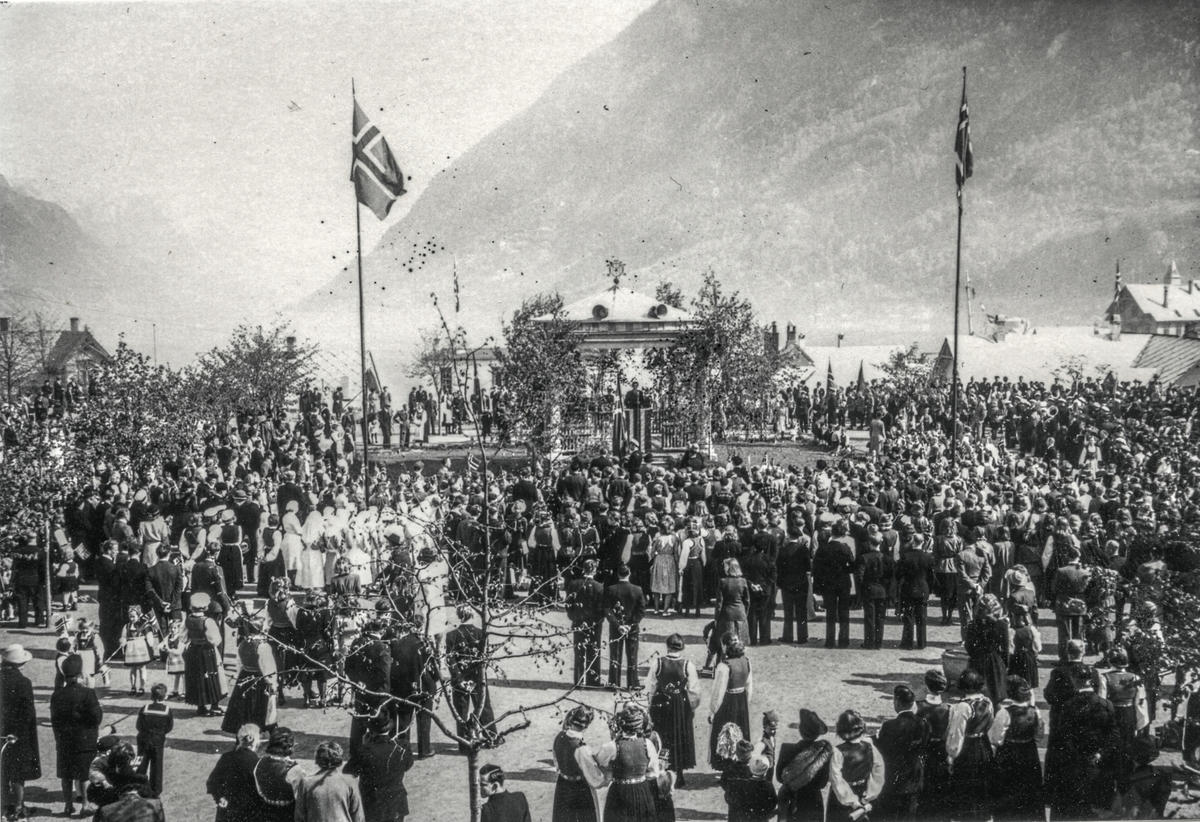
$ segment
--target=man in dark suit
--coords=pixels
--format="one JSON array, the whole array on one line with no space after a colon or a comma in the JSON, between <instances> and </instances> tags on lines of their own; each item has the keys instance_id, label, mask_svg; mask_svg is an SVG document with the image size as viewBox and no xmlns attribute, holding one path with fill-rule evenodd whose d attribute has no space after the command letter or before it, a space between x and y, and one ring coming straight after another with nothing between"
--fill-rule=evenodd
<instances>
[{"instance_id":1,"label":"man in dark suit","mask_svg":"<svg viewBox=\"0 0 1200 822\"><path fill-rule=\"evenodd\" d=\"M36 534L31 533L18 545L12 549L12 586L14 603L17 611L18 629L26 629L29 607L33 606L35 627L40 627L49 621L48 610L49 605L45 599L45 566L46 554L45 549L39 547Z\"/></svg>"},{"instance_id":2,"label":"man in dark suit","mask_svg":"<svg viewBox=\"0 0 1200 822\"><path fill-rule=\"evenodd\" d=\"M776 560L776 582L782 596L783 616L782 643L796 642L802 644L808 642L808 599L809 575L812 565L809 540L797 526L791 528Z\"/></svg>"},{"instance_id":3,"label":"man in dark suit","mask_svg":"<svg viewBox=\"0 0 1200 822\"><path fill-rule=\"evenodd\" d=\"M818 547L813 559L813 589L823 596L826 618L826 648L835 648L835 630L837 634L837 647L849 648L851 577L855 562L854 551L848 536L848 529L844 520L839 520L833 524L832 537Z\"/></svg>"},{"instance_id":4,"label":"man in dark suit","mask_svg":"<svg viewBox=\"0 0 1200 822\"><path fill-rule=\"evenodd\" d=\"M926 553L917 542L910 542L903 551L896 568L896 590L903 621L903 632L899 648L913 649L915 632L915 649L924 649L926 645L926 626L927 604L934 578L934 566L932 554Z\"/></svg>"},{"instance_id":5,"label":"man in dark suit","mask_svg":"<svg viewBox=\"0 0 1200 822\"><path fill-rule=\"evenodd\" d=\"M634 689L640 688L638 673L638 649L640 625L645 613L645 597L642 589L629 581L630 569L622 563L617 570L618 582L607 587L604 596L605 615L609 623L609 644L610 656L609 687L620 687L622 655L626 659L627 675L627 687Z\"/></svg>"},{"instance_id":6,"label":"man in dark suit","mask_svg":"<svg viewBox=\"0 0 1200 822\"><path fill-rule=\"evenodd\" d=\"M411 741L411 726L414 721L417 727L417 758L427 758L433 756L431 744L431 719L429 713L419 710L416 706L431 707L441 674L433 658L433 652L421 631L423 616L416 613L412 630L402 626L399 636L391 641L390 648L392 663L390 680L391 694L405 701L395 706L400 737L407 741Z\"/></svg>"},{"instance_id":7,"label":"man in dark suit","mask_svg":"<svg viewBox=\"0 0 1200 822\"><path fill-rule=\"evenodd\" d=\"M474 612L471 606L465 603L459 605L457 612L461 624L446 636L446 654L451 683L451 706L455 719L458 736L465 739L486 735L494 731L494 717L485 676L486 641L480 628L473 624ZM466 752L468 747L460 742L460 751Z\"/></svg>"},{"instance_id":8,"label":"man in dark suit","mask_svg":"<svg viewBox=\"0 0 1200 822\"><path fill-rule=\"evenodd\" d=\"M1060 661L1067 661L1066 649L1069 641L1083 638L1082 631L1083 616L1086 610L1084 598L1091 575L1090 571L1080 566L1080 549L1071 545L1067 550L1067 563L1056 570L1052 579L1050 593L1054 601Z\"/></svg>"},{"instance_id":9,"label":"man in dark suit","mask_svg":"<svg viewBox=\"0 0 1200 822\"><path fill-rule=\"evenodd\" d=\"M924 784L924 758L930 735L930 725L915 712L916 695L908 685L895 685L893 703L897 716L883 723L874 741L884 759L885 784L878 801L880 819L904 822L916 819L917 801Z\"/></svg>"},{"instance_id":10,"label":"man in dark suit","mask_svg":"<svg viewBox=\"0 0 1200 822\"><path fill-rule=\"evenodd\" d=\"M775 562L762 550L760 541L753 540L750 555L742 561L743 574L749 586L750 596L750 606L748 616L748 628L751 646L771 644L770 629L770 606L773 601L775 590ZM766 531L756 531L756 534L766 534Z\"/></svg>"},{"instance_id":11,"label":"man in dark suit","mask_svg":"<svg viewBox=\"0 0 1200 822\"><path fill-rule=\"evenodd\" d=\"M592 688L601 686L599 660L601 639L605 614L604 605L604 586L594 578L599 564L594 558L583 561L583 577L572 581L567 585L566 598L567 615L571 619L574 641L574 684Z\"/></svg>"},{"instance_id":12,"label":"man in dark suit","mask_svg":"<svg viewBox=\"0 0 1200 822\"><path fill-rule=\"evenodd\" d=\"M296 482L296 471L287 469L284 473L285 481L278 488L276 493L277 511L278 516L282 519L285 513L288 502L295 501L299 504L299 515L302 522L307 514L309 507L308 496Z\"/></svg>"},{"instance_id":13,"label":"man in dark suit","mask_svg":"<svg viewBox=\"0 0 1200 822\"><path fill-rule=\"evenodd\" d=\"M863 605L864 635L863 648L877 650L882 649L887 590L889 574L888 563L881 551L882 537L874 526L867 539L864 552L858 559L856 565L856 574L859 593Z\"/></svg>"},{"instance_id":14,"label":"man in dark suit","mask_svg":"<svg viewBox=\"0 0 1200 822\"><path fill-rule=\"evenodd\" d=\"M373 721L358 758L353 764L348 764L345 770L347 774L358 775L364 818L368 820L404 820L409 814L408 793L403 781L405 773L413 766L413 756L406 739L392 737L387 720L381 718Z\"/></svg>"},{"instance_id":15,"label":"man in dark suit","mask_svg":"<svg viewBox=\"0 0 1200 822\"><path fill-rule=\"evenodd\" d=\"M118 547L116 541L108 540L101 545L101 552L95 561L94 570L97 581L97 593L99 633L106 649L116 649L120 644L120 633L124 623L124 615L121 609L116 559Z\"/></svg>"},{"instance_id":16,"label":"man in dark suit","mask_svg":"<svg viewBox=\"0 0 1200 822\"><path fill-rule=\"evenodd\" d=\"M360 750L370 719L380 715L386 700L385 694L390 693L392 660L389 646L382 638L382 624L377 621L368 622L345 661L345 674L357 684L354 690L354 714L351 721L349 745L349 761L355 761Z\"/></svg>"},{"instance_id":17,"label":"man in dark suit","mask_svg":"<svg viewBox=\"0 0 1200 822\"><path fill-rule=\"evenodd\" d=\"M160 629L165 633L169 621L182 618L182 603L183 581L182 568L169 560L171 547L164 543L157 548L158 561L147 572L155 603Z\"/></svg>"}]
</instances>

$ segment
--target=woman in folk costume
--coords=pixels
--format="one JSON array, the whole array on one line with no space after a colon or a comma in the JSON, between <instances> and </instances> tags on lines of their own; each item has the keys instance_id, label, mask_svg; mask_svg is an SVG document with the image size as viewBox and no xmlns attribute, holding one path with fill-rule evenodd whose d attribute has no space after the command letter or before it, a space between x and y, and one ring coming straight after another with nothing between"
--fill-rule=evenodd
<instances>
[{"instance_id":1,"label":"woman in folk costume","mask_svg":"<svg viewBox=\"0 0 1200 822\"><path fill-rule=\"evenodd\" d=\"M594 753L584 740L583 735L594 719L594 712L589 706L577 706L567 713L562 731L555 738L552 751L556 765L557 777L553 802L552 822L600 822L597 791L604 785L605 776L596 762Z\"/></svg>"},{"instance_id":2,"label":"woman in folk costume","mask_svg":"<svg viewBox=\"0 0 1200 822\"><path fill-rule=\"evenodd\" d=\"M849 822L870 813L872 804L882 791L884 784L884 764L882 756L870 738L864 737L866 726L860 715L854 711L846 711L838 718L835 731L843 741L832 750L830 765L830 778L831 790L827 818L828 822Z\"/></svg>"},{"instance_id":3,"label":"woman in folk costume","mask_svg":"<svg viewBox=\"0 0 1200 822\"><path fill-rule=\"evenodd\" d=\"M988 733L994 722L994 709L991 700L983 694L984 678L978 671L968 668L960 676L958 686L964 695L961 700L950 707L946 746L948 758L951 762L951 800L956 809L955 818L968 819L986 819L990 812L995 784L994 754Z\"/></svg>"},{"instance_id":4,"label":"woman in folk costume","mask_svg":"<svg viewBox=\"0 0 1200 822\"><path fill-rule=\"evenodd\" d=\"M257 595L262 598L269 598L273 580L279 578L288 579L286 558L283 551L283 533L278 515L272 513L268 517L260 537L258 551Z\"/></svg>"},{"instance_id":5,"label":"woman in folk costume","mask_svg":"<svg viewBox=\"0 0 1200 822\"><path fill-rule=\"evenodd\" d=\"M438 553L432 545L425 545L417 556L417 588L414 606L414 612L422 615L425 621L425 635L434 640L439 651L444 648L446 635L454 619L454 607L446 603L446 589L450 574L449 564Z\"/></svg>"},{"instance_id":6,"label":"woman in folk costume","mask_svg":"<svg viewBox=\"0 0 1200 822\"><path fill-rule=\"evenodd\" d=\"M637 708L629 705L616 718L616 730L613 740L600 748L595 756L598 766L611 768L612 783L608 791L603 816L604 822L656 822L657 814L652 783L660 774L659 752L652 742L644 736L645 714Z\"/></svg>"},{"instance_id":7,"label":"woman in folk costume","mask_svg":"<svg viewBox=\"0 0 1200 822\"><path fill-rule=\"evenodd\" d=\"M682 788L685 784L684 772L696 765L693 718L700 701L698 675L693 663L683 657L684 639L677 632L666 639L667 655L659 658L651 666L646 687L650 716L666 747L671 753L673 768L678 776L676 784Z\"/></svg>"},{"instance_id":8,"label":"woman in folk costume","mask_svg":"<svg viewBox=\"0 0 1200 822\"><path fill-rule=\"evenodd\" d=\"M299 501L291 500L286 504L285 512L281 521L282 533L282 541L281 546L284 560L285 568L290 580L295 583L300 566L304 545L303 534L304 528L299 516Z\"/></svg>"},{"instance_id":9,"label":"woman in folk costume","mask_svg":"<svg viewBox=\"0 0 1200 822\"><path fill-rule=\"evenodd\" d=\"M527 538L529 549L529 568L531 579L531 598L534 602L547 603L557 601L557 557L561 547L558 531L548 510L540 510L534 514L534 521Z\"/></svg>"},{"instance_id":10,"label":"woman in folk costume","mask_svg":"<svg viewBox=\"0 0 1200 822\"><path fill-rule=\"evenodd\" d=\"M777 801L771 778L771 765L767 759L754 753L755 745L746 739L742 739L737 744L735 751L735 762L721 774L720 781L728 808L728 822L766 822L776 813Z\"/></svg>"},{"instance_id":11,"label":"woman in folk costume","mask_svg":"<svg viewBox=\"0 0 1200 822\"><path fill-rule=\"evenodd\" d=\"M996 788L994 817L997 821L1008 820L1019 822L1044 819L1046 802L1042 766L1037 747L1037 740L1043 726L1038 709L1033 703L1031 686L1019 676L1009 676L1007 684L1008 700L996 713L994 721L987 736L995 748L995 782Z\"/></svg>"},{"instance_id":12,"label":"woman in folk costume","mask_svg":"<svg viewBox=\"0 0 1200 822\"><path fill-rule=\"evenodd\" d=\"M306 590L323 589L325 585L325 548L326 522L322 513L314 508L305 519L301 536L303 544L296 574L296 587Z\"/></svg>"},{"instance_id":13,"label":"woman in folk costume","mask_svg":"<svg viewBox=\"0 0 1200 822\"><path fill-rule=\"evenodd\" d=\"M107 669L105 665L106 654L103 642L98 631L98 623L82 617L78 622L75 637L75 651L81 658L83 665L82 682L88 687L95 687L97 683L95 678L97 674L101 674L102 684L107 684Z\"/></svg>"},{"instance_id":14,"label":"woman in folk costume","mask_svg":"<svg viewBox=\"0 0 1200 822\"><path fill-rule=\"evenodd\" d=\"M349 520L346 509L331 505L323 505L322 510L322 516L324 520L324 563L323 574L326 587L335 575L337 560L341 558L347 548L348 528Z\"/></svg>"},{"instance_id":15,"label":"woman in folk costume","mask_svg":"<svg viewBox=\"0 0 1200 822\"><path fill-rule=\"evenodd\" d=\"M120 643L124 653L123 663L130 673L130 695L145 695L145 667L157 654L157 625L153 614L144 615L139 605L131 605L127 610L127 623L121 628Z\"/></svg>"},{"instance_id":16,"label":"woman in folk costume","mask_svg":"<svg viewBox=\"0 0 1200 822\"><path fill-rule=\"evenodd\" d=\"M749 706L752 699L753 679L749 661L745 656L744 646L739 638L727 634L722 640L724 659L716 666L710 703L709 722L711 726L709 763L714 768L718 768L717 741L722 728L728 723L734 723L740 728L743 738L748 738L750 733Z\"/></svg>"},{"instance_id":17,"label":"woman in folk costume","mask_svg":"<svg viewBox=\"0 0 1200 822\"><path fill-rule=\"evenodd\" d=\"M1031 624L1029 617L1029 609L1024 605L1016 605L1010 612L1013 630L1013 651L1009 659L1008 672L1010 676L1021 677L1032 689L1040 686L1038 656L1042 649L1042 639L1037 627Z\"/></svg>"},{"instance_id":18,"label":"woman in folk costume","mask_svg":"<svg viewBox=\"0 0 1200 822\"><path fill-rule=\"evenodd\" d=\"M1108 659L1113 669L1102 674L1106 684L1107 698L1113 705L1124 750L1129 751L1135 737L1150 724L1145 686L1140 676L1128 670L1129 660L1128 653L1123 646L1116 646L1109 652ZM1123 769L1127 770L1131 763L1127 758L1123 763Z\"/></svg>"},{"instance_id":19,"label":"woman in folk costume","mask_svg":"<svg viewBox=\"0 0 1200 822\"><path fill-rule=\"evenodd\" d=\"M350 565L352 572L356 574L363 586L370 586L374 580L375 558L378 552L377 536L381 526L380 520L373 508L356 513L350 518L347 530L348 535L344 557Z\"/></svg>"},{"instance_id":20,"label":"woman in folk costume","mask_svg":"<svg viewBox=\"0 0 1200 822\"><path fill-rule=\"evenodd\" d=\"M1002 616L998 599L993 594L985 594L980 600L973 618L966 626L965 637L965 647L970 659L970 666L983 676L986 690L994 705L1006 699L1005 680L1007 675L1008 663L1013 651L1013 638L1007 621Z\"/></svg>"},{"instance_id":21,"label":"woman in folk costume","mask_svg":"<svg viewBox=\"0 0 1200 822\"><path fill-rule=\"evenodd\" d=\"M689 519L686 531L680 535L680 552L681 588L679 594L679 606L682 613L694 609L695 615L699 617L703 608L707 605L707 599L704 592L705 568L708 552L700 517L694 516Z\"/></svg>"},{"instance_id":22,"label":"woman in folk costume","mask_svg":"<svg viewBox=\"0 0 1200 822\"><path fill-rule=\"evenodd\" d=\"M280 705L286 704L285 689L298 681L295 670L300 663L302 640L297 630L298 606L294 600L286 578L272 580L266 607L266 627L271 649L274 655L275 669L279 672L277 685L278 701Z\"/></svg>"},{"instance_id":23,"label":"woman in folk costume","mask_svg":"<svg viewBox=\"0 0 1200 822\"><path fill-rule=\"evenodd\" d=\"M224 714L218 705L226 692L226 685L217 650L221 641L221 630L216 621L205 615L210 602L209 594L198 592L191 597L189 614L185 620L185 629L188 644L184 652L185 672L185 698L188 703L197 707L198 716L214 716Z\"/></svg>"},{"instance_id":24,"label":"woman in folk costume","mask_svg":"<svg viewBox=\"0 0 1200 822\"><path fill-rule=\"evenodd\" d=\"M778 751L776 776L780 784L778 796L779 822L824 822L824 791L829 782L833 746L821 737L828 733L828 728L816 713L807 709L801 709L799 717L800 743L784 743Z\"/></svg>"},{"instance_id":25,"label":"woman in folk costume","mask_svg":"<svg viewBox=\"0 0 1200 822\"><path fill-rule=\"evenodd\" d=\"M238 646L239 671L221 727L224 732L234 734L244 723L253 723L268 732L275 727L277 720L277 706L278 676L275 658L265 632L268 617L260 612L245 618L249 633Z\"/></svg>"}]
</instances>

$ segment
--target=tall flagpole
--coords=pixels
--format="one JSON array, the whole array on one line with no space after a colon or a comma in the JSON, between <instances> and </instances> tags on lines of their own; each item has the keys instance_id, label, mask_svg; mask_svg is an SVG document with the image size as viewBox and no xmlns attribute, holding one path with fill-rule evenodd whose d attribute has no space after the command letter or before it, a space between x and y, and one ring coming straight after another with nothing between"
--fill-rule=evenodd
<instances>
[{"instance_id":1,"label":"tall flagpole","mask_svg":"<svg viewBox=\"0 0 1200 822\"><path fill-rule=\"evenodd\" d=\"M360 368L362 412L361 417L362 451L362 478L364 495L363 511L370 505L368 458L369 439L367 365L365 338L365 310L361 242L361 207L356 190L355 198L357 257L360 339ZM352 78L352 101L355 96L354 82Z\"/></svg>"},{"instance_id":2,"label":"tall flagpole","mask_svg":"<svg viewBox=\"0 0 1200 822\"><path fill-rule=\"evenodd\" d=\"M963 211L963 185L966 176L960 176L957 188L957 211L958 215L957 232L953 332L954 340L951 390L952 394L951 408L952 420L951 445L951 470L956 471L958 450L960 440L958 371L959 357L960 296L961 292L961 246ZM960 175L966 175L965 156L968 149L968 141L962 138L957 158L961 169ZM963 98L965 102L966 77L967 68L963 66Z\"/></svg>"}]
</instances>

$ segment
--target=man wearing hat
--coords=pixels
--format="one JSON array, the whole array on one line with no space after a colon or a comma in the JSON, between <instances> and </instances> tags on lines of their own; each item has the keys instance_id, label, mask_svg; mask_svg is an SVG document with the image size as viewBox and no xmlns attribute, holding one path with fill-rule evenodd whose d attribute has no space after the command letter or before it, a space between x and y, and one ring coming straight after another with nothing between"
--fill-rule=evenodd
<instances>
[{"instance_id":1,"label":"man wearing hat","mask_svg":"<svg viewBox=\"0 0 1200 822\"><path fill-rule=\"evenodd\" d=\"M67 815L74 813L74 789L78 790L81 802L85 804L84 783L88 778L90 765L97 752L98 733L103 714L94 690L83 685L81 681L83 669L82 659L74 654L67 657L61 665L66 685L50 697L50 718L56 745L57 772L61 781Z\"/></svg>"},{"instance_id":2,"label":"man wearing hat","mask_svg":"<svg viewBox=\"0 0 1200 822\"><path fill-rule=\"evenodd\" d=\"M799 822L803 820L821 820L824 815L823 791L828 784L832 745L821 737L828 733L829 729L816 713L807 709L801 709L799 716L800 741L796 743L785 743L780 746L776 767L776 776L779 782L778 806L780 822Z\"/></svg>"},{"instance_id":3,"label":"man wearing hat","mask_svg":"<svg viewBox=\"0 0 1200 822\"><path fill-rule=\"evenodd\" d=\"M20 670L33 656L19 644L13 644L0 652L0 735L14 739L4 746L0 767L3 783L0 788L3 792L3 806L0 810L6 817L25 817L24 782L40 779L42 775L38 740L36 707L32 683Z\"/></svg>"}]
</instances>

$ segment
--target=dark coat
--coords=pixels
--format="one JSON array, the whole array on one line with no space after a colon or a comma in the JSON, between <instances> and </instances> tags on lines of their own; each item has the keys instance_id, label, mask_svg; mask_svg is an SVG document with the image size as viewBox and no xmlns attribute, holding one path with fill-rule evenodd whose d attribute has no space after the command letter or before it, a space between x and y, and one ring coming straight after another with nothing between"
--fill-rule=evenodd
<instances>
[{"instance_id":1,"label":"dark coat","mask_svg":"<svg viewBox=\"0 0 1200 822\"><path fill-rule=\"evenodd\" d=\"M390 645L391 662L390 679L390 693L404 699L408 699L419 693L432 693L439 678L438 667L432 663L432 652L425 639L419 635L410 633L392 641Z\"/></svg>"},{"instance_id":2,"label":"dark coat","mask_svg":"<svg viewBox=\"0 0 1200 822\"><path fill-rule=\"evenodd\" d=\"M485 641L480 627L467 623L459 626L448 633L446 640L446 655L451 681L456 684L468 681L481 684L484 680L484 657L486 652Z\"/></svg>"},{"instance_id":3,"label":"dark coat","mask_svg":"<svg viewBox=\"0 0 1200 822\"><path fill-rule=\"evenodd\" d=\"M260 758L252 749L235 749L222 753L207 780L206 790L217 803L223 797L228 803L228 807L218 813L218 822L253 822L257 819L258 801L256 795L254 779L254 768Z\"/></svg>"},{"instance_id":4,"label":"dark coat","mask_svg":"<svg viewBox=\"0 0 1200 822\"><path fill-rule=\"evenodd\" d=\"M160 799L143 797L135 790L130 789L121 794L115 802L106 805L99 809L94 818L96 822L165 822L165 812Z\"/></svg>"},{"instance_id":5,"label":"dark coat","mask_svg":"<svg viewBox=\"0 0 1200 822\"><path fill-rule=\"evenodd\" d=\"M368 735L352 765L347 766L346 773L358 775L365 822L393 822L409 814L408 793L403 781L404 775L413 766L413 755L406 741Z\"/></svg>"},{"instance_id":6,"label":"dark coat","mask_svg":"<svg viewBox=\"0 0 1200 822\"><path fill-rule=\"evenodd\" d=\"M2 710L0 733L16 737L16 741L4 749L3 761L4 777L16 781L31 781L41 778L40 754L38 741L36 708L32 683L17 667L2 665L0 669L0 704Z\"/></svg>"},{"instance_id":7,"label":"dark coat","mask_svg":"<svg viewBox=\"0 0 1200 822\"><path fill-rule=\"evenodd\" d=\"M182 611L183 573L181 567L167 560L161 560L147 570L151 587L157 596L164 604L165 616Z\"/></svg>"},{"instance_id":8,"label":"dark coat","mask_svg":"<svg viewBox=\"0 0 1200 822\"><path fill-rule=\"evenodd\" d=\"M884 555L879 550L868 550L859 557L856 566L856 575L858 579L860 596L866 599L886 599L889 574Z\"/></svg>"},{"instance_id":9,"label":"dark coat","mask_svg":"<svg viewBox=\"0 0 1200 822\"><path fill-rule=\"evenodd\" d=\"M909 796L920 793L924 784L924 760L931 729L927 721L912 711L906 711L883 723L876 738L876 744L883 757L885 765L885 777L884 794Z\"/></svg>"},{"instance_id":10,"label":"dark coat","mask_svg":"<svg viewBox=\"0 0 1200 822\"><path fill-rule=\"evenodd\" d=\"M933 556L917 548L910 548L902 553L896 565L895 574L897 595L904 599L928 599L935 577Z\"/></svg>"},{"instance_id":11,"label":"dark coat","mask_svg":"<svg viewBox=\"0 0 1200 822\"><path fill-rule=\"evenodd\" d=\"M645 596L641 588L627 581L621 581L607 587L604 594L604 607L605 615L609 622L618 625L638 625L642 621L645 611Z\"/></svg>"},{"instance_id":12,"label":"dark coat","mask_svg":"<svg viewBox=\"0 0 1200 822\"><path fill-rule=\"evenodd\" d=\"M58 774L60 779L85 779L97 750L98 730L103 718L103 713L94 690L76 682L71 682L52 695L50 701L50 718L56 741Z\"/></svg>"},{"instance_id":13,"label":"dark coat","mask_svg":"<svg viewBox=\"0 0 1200 822\"><path fill-rule=\"evenodd\" d=\"M573 624L589 624L601 621L605 618L604 586L593 578L584 578L571 581L567 586L566 599L567 614Z\"/></svg>"},{"instance_id":14,"label":"dark coat","mask_svg":"<svg viewBox=\"0 0 1200 822\"><path fill-rule=\"evenodd\" d=\"M389 644L376 637L364 636L360 643L346 658L345 667L347 675L362 684L364 689L378 693L389 692L391 684L391 666L392 662Z\"/></svg>"},{"instance_id":15,"label":"dark coat","mask_svg":"<svg viewBox=\"0 0 1200 822\"><path fill-rule=\"evenodd\" d=\"M779 588L790 590L806 586L808 582L807 575L811 572L812 562L808 545L798 540L788 540L782 546L776 560L776 581Z\"/></svg>"},{"instance_id":16,"label":"dark coat","mask_svg":"<svg viewBox=\"0 0 1200 822\"><path fill-rule=\"evenodd\" d=\"M814 592L821 594L835 593L848 596L851 589L851 574L854 568L855 559L853 550L847 543L832 539L818 547L813 559L812 570Z\"/></svg>"}]
</instances>

